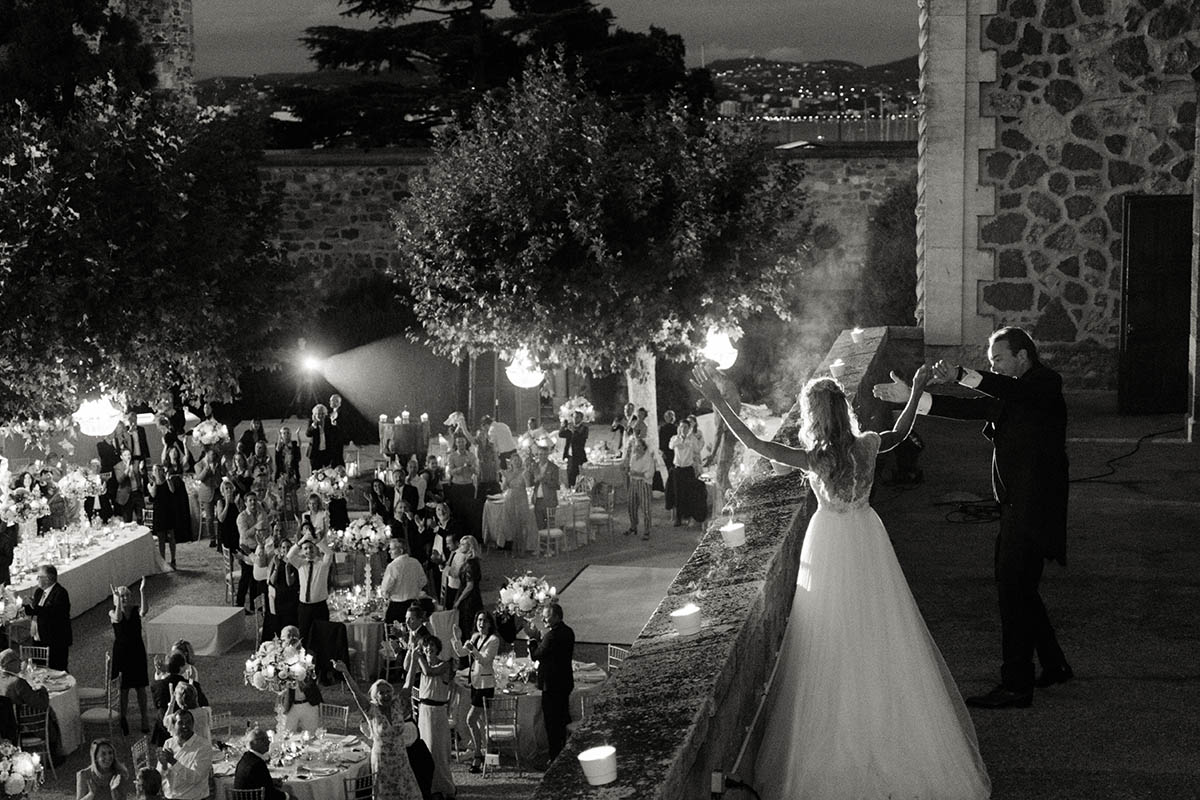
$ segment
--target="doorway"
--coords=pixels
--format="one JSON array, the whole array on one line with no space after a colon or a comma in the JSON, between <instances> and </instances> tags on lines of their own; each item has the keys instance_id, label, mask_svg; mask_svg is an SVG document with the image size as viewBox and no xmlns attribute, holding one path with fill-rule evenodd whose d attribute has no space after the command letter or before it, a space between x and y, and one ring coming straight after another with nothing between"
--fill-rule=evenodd
<instances>
[{"instance_id":1,"label":"doorway","mask_svg":"<svg viewBox=\"0 0 1200 800\"><path fill-rule=\"evenodd\" d=\"M1118 372L1118 408L1122 414L1183 413L1187 408L1191 295L1192 195L1139 196L1133 195L1125 197L1121 321Z\"/></svg>"}]
</instances>

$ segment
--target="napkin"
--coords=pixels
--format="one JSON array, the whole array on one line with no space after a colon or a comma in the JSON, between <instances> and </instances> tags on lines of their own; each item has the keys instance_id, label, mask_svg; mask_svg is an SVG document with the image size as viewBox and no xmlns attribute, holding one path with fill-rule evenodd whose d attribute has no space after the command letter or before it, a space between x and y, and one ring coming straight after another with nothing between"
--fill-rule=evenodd
<instances>
[{"instance_id":1,"label":"napkin","mask_svg":"<svg viewBox=\"0 0 1200 800\"><path fill-rule=\"evenodd\" d=\"M214 763L212 768L215 775L221 777L229 776L234 774L236 767L233 763L222 761L223 762Z\"/></svg>"}]
</instances>

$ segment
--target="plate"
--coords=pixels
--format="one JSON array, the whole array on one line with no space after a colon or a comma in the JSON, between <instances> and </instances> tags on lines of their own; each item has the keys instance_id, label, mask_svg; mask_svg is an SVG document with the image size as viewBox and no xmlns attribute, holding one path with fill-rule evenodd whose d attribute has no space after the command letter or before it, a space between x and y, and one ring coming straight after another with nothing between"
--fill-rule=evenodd
<instances>
[{"instance_id":1,"label":"plate","mask_svg":"<svg viewBox=\"0 0 1200 800\"><path fill-rule=\"evenodd\" d=\"M528 694L529 690L528 688L512 689L514 688L506 688L502 690L502 693L512 695L523 695Z\"/></svg>"},{"instance_id":2,"label":"plate","mask_svg":"<svg viewBox=\"0 0 1200 800\"><path fill-rule=\"evenodd\" d=\"M320 777L324 777L331 776L337 773L339 769L332 767L312 767L307 769L308 774Z\"/></svg>"}]
</instances>

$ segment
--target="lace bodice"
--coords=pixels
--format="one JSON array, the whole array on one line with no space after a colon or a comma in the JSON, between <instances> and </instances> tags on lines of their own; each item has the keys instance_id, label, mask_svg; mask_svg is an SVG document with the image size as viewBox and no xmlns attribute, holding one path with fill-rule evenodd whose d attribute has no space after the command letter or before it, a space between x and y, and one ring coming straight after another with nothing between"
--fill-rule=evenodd
<instances>
[{"instance_id":1,"label":"lace bodice","mask_svg":"<svg viewBox=\"0 0 1200 800\"><path fill-rule=\"evenodd\" d=\"M844 485L831 485L828 475L821 474L821 465L816 465L806 473L821 508L838 513L842 513L861 508L867 507L873 483L875 464L881 441L879 434L872 432L866 432L857 438L852 448L853 469L849 481L843 480Z\"/></svg>"}]
</instances>

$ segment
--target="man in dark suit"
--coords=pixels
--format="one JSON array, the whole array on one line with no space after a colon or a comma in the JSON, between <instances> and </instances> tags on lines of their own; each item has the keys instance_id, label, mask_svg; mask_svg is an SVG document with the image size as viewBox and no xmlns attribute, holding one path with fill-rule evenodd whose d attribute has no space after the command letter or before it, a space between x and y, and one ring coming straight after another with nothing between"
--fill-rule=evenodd
<instances>
[{"instance_id":1,"label":"man in dark suit","mask_svg":"<svg viewBox=\"0 0 1200 800\"><path fill-rule=\"evenodd\" d=\"M583 421L583 416L581 412L575 412L571 421L565 421L560 428L559 436L566 440L562 456L567 463L567 474L568 486L573 488L582 465L587 462L586 445L588 433L588 427Z\"/></svg>"},{"instance_id":2,"label":"man in dark suit","mask_svg":"<svg viewBox=\"0 0 1200 800\"><path fill-rule=\"evenodd\" d=\"M106 522L115 512L117 481L115 474L115 468L120 459L120 454L122 443L126 436L123 423L118 423L115 432L108 438L99 440L96 444L97 454L99 461L99 473L102 479L104 488L100 498L100 511L101 519Z\"/></svg>"},{"instance_id":3,"label":"man in dark suit","mask_svg":"<svg viewBox=\"0 0 1200 800\"><path fill-rule=\"evenodd\" d=\"M337 393L331 395L329 403L329 415L326 421L327 453L327 465L331 467L345 466L344 447L347 440L346 431L350 421L344 420L340 412L342 404L342 397Z\"/></svg>"},{"instance_id":4,"label":"man in dark suit","mask_svg":"<svg viewBox=\"0 0 1200 800\"><path fill-rule=\"evenodd\" d=\"M570 721L570 695L574 687L572 663L575 638L573 630L564 623L562 608L556 603L545 607L542 612L544 632L533 626L528 630L531 659L538 663L537 686L542 692L542 709L549 747L550 759L554 759L563 748L567 737L567 726Z\"/></svg>"},{"instance_id":5,"label":"man in dark suit","mask_svg":"<svg viewBox=\"0 0 1200 800\"><path fill-rule=\"evenodd\" d=\"M233 786L234 790L263 789L265 800L287 800L291 796L278 786L272 777L266 760L270 745L270 739L266 730L260 726L255 726L248 735L247 750L243 754L236 767Z\"/></svg>"},{"instance_id":6,"label":"man in dark suit","mask_svg":"<svg viewBox=\"0 0 1200 800\"><path fill-rule=\"evenodd\" d=\"M66 671L68 667L68 652L72 642L71 616L69 593L57 580L58 575L56 567L51 564L43 564L39 569L37 579L38 587L34 591L32 602L25 604L24 609L27 616L33 617L31 633L34 645L49 647L48 668Z\"/></svg>"},{"instance_id":7,"label":"man in dark suit","mask_svg":"<svg viewBox=\"0 0 1200 800\"><path fill-rule=\"evenodd\" d=\"M309 441L307 455L310 461L310 467L313 472L328 465L330 456L328 426L328 409L322 403L314 406L306 434Z\"/></svg>"},{"instance_id":8,"label":"man in dark suit","mask_svg":"<svg viewBox=\"0 0 1200 800\"><path fill-rule=\"evenodd\" d=\"M1039 361L1036 345L1024 330L1010 326L996 331L989 339L988 357L992 370L986 374L940 360L933 368L933 382L956 382L981 393L983 397L926 396L917 410L921 413L958 419L985 420L983 433L993 444L992 479L994 495L1000 506L1000 529L995 546L995 578L998 590L1002 635L1001 683L987 694L967 698L968 705L986 708L1029 707L1035 686L1043 688L1072 679L1073 673L1060 647L1038 590L1045 560L1066 564L1066 527L1068 496L1068 461L1065 448L1067 414L1060 375ZM875 395L893 401L902 393L907 399L907 387L893 372L893 383L877 385ZM1043 670L1035 680L1033 659L1035 651Z\"/></svg>"}]
</instances>

